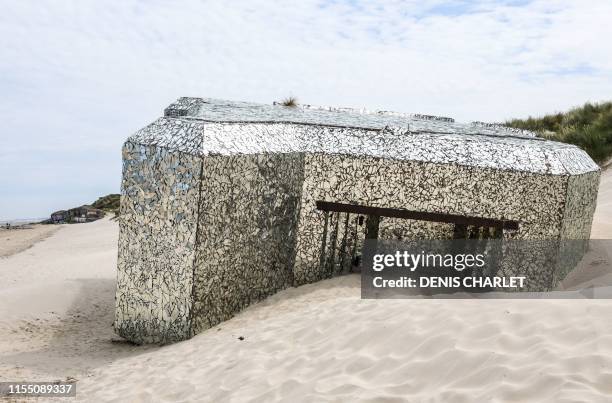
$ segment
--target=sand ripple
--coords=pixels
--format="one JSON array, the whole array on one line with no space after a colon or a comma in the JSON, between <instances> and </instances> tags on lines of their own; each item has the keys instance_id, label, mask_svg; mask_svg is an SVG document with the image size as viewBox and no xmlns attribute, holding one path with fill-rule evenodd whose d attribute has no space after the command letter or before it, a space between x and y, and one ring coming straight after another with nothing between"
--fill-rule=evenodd
<instances>
[{"instance_id":1,"label":"sand ripple","mask_svg":"<svg viewBox=\"0 0 612 403\"><path fill-rule=\"evenodd\" d=\"M612 321L606 320L612 303L604 300L359 300L359 277L351 276L284 291L245 311L233 319L190 340L115 362L80 383L80 395L89 399L111 401L292 401L450 401L454 402L537 401L564 402L568 401L607 402L612 394Z\"/></svg>"}]
</instances>

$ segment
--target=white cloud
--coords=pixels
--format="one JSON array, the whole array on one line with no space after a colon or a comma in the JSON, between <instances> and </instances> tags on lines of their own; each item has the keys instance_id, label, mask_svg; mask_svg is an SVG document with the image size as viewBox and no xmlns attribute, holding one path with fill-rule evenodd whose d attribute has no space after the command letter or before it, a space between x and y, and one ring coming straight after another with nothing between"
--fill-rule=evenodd
<instances>
[{"instance_id":1,"label":"white cloud","mask_svg":"<svg viewBox=\"0 0 612 403\"><path fill-rule=\"evenodd\" d=\"M333 2L213 1L128 1L106 2L80 0L57 2L5 2L0 18L0 111L4 127L0 135L0 170L13 173L0 179L0 188L12 194L12 201L0 200L0 217L42 215L53 209L88 201L74 199L74 189L85 188L105 192L116 191L120 170L119 147L128 134L159 116L166 105L179 96L187 95L270 102L291 93L307 103L358 106L452 116L460 120L495 120L562 110L586 101L610 98L612 64L611 25L612 5L608 0L508 2L480 1L458 7L443 1L337 1ZM41 188L40 203L19 203L19 198L31 197L21 182ZM45 167L43 174L31 164ZM79 152L87 153L88 158L78 158ZM64 192L72 197L56 197Z\"/></svg>"}]
</instances>

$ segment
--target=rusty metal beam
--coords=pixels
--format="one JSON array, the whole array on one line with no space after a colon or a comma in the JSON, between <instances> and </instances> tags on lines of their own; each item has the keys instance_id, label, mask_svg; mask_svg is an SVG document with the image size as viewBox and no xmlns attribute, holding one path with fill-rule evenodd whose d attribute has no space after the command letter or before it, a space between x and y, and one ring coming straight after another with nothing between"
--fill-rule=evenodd
<instances>
[{"instance_id":1,"label":"rusty metal beam","mask_svg":"<svg viewBox=\"0 0 612 403\"><path fill-rule=\"evenodd\" d=\"M447 214L417 211L389 208L374 207L361 205L339 203L323 201L317 201L316 204L317 209L324 211L341 212L377 216L399 218L417 220L435 222L450 223L464 225L472 225L482 227L491 227L512 230L517 230L519 226L519 222L512 220L502 220L479 217Z\"/></svg>"}]
</instances>

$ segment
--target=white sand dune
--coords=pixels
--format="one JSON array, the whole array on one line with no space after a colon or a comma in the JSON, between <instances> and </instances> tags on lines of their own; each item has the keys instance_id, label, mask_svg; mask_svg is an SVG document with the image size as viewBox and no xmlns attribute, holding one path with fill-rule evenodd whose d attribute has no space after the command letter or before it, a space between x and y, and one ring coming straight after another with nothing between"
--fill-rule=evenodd
<instances>
[{"instance_id":1,"label":"white sand dune","mask_svg":"<svg viewBox=\"0 0 612 403\"><path fill-rule=\"evenodd\" d=\"M70 377L81 378L94 368L111 363L115 359L144 349L126 345L116 345L110 342L114 335L112 328L116 267L118 226L116 222L105 219L94 223L73 225L62 225L54 235L17 254L0 259L0 381L17 380L52 380Z\"/></svg>"},{"instance_id":2,"label":"white sand dune","mask_svg":"<svg viewBox=\"0 0 612 403\"><path fill-rule=\"evenodd\" d=\"M102 369L79 385L81 396L110 401L146 402L151 401L285 401L289 402L312 401L422 401L489 402L493 401L608 402L612 394L612 321L607 320L612 303L599 300L518 301L514 300L359 300L359 277L351 276L285 291L247 310L235 318L188 341L165 347L157 351L122 360Z\"/></svg>"},{"instance_id":3,"label":"white sand dune","mask_svg":"<svg viewBox=\"0 0 612 403\"><path fill-rule=\"evenodd\" d=\"M0 380L48 380L72 377L78 379L78 400L97 402L205 401L209 402L278 401L358 401L531 402L612 402L612 300L445 300L423 299L397 300L360 300L359 276L348 276L283 291L249 308L236 317L185 342L167 346L140 347L111 341L116 255L117 223L105 220L90 224L66 226L49 238L20 253L0 260ZM611 238L607 225L611 222L609 198L610 175L605 175L593 232L601 238ZM596 265L609 251L593 251L593 260L564 284L569 288L611 274Z\"/></svg>"}]
</instances>

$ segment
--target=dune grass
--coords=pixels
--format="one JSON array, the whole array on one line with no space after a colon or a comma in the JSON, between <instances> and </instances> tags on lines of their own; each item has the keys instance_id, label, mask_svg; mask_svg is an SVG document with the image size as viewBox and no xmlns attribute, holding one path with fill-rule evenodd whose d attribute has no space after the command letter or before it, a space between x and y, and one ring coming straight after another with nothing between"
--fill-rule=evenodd
<instances>
[{"instance_id":1,"label":"dune grass","mask_svg":"<svg viewBox=\"0 0 612 403\"><path fill-rule=\"evenodd\" d=\"M280 102L281 105L287 107L296 107L298 106L298 102L297 98L291 96L284 99Z\"/></svg>"},{"instance_id":2,"label":"dune grass","mask_svg":"<svg viewBox=\"0 0 612 403\"><path fill-rule=\"evenodd\" d=\"M120 198L120 194L110 194L99 198L93 203L92 202L92 207L104 210L108 212L113 212L117 218L119 214Z\"/></svg>"},{"instance_id":3,"label":"dune grass","mask_svg":"<svg viewBox=\"0 0 612 403\"><path fill-rule=\"evenodd\" d=\"M567 112L548 115L541 117L530 117L526 119L515 119L505 122L507 126L535 131L540 137L576 145L583 149L598 163L602 163L612 156L612 101L603 103L587 103L580 107L574 108Z\"/></svg>"}]
</instances>

